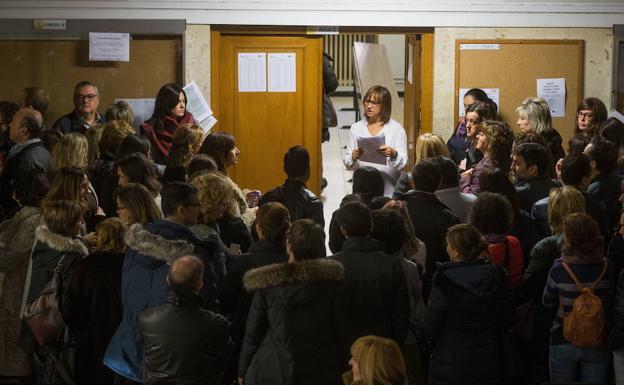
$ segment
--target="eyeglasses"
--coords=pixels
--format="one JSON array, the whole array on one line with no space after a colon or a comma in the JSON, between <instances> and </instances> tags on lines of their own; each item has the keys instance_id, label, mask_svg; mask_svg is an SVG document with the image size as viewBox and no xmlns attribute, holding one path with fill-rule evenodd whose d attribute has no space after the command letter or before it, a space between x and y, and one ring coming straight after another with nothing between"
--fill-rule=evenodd
<instances>
[{"instance_id":1,"label":"eyeglasses","mask_svg":"<svg viewBox=\"0 0 624 385\"><path fill-rule=\"evenodd\" d=\"M591 119L593 118L593 113L588 113L578 112L577 115L578 118Z\"/></svg>"},{"instance_id":2,"label":"eyeglasses","mask_svg":"<svg viewBox=\"0 0 624 385\"><path fill-rule=\"evenodd\" d=\"M375 106L380 106L382 103L379 101L375 101L368 99L367 99L363 101L364 106L365 105L369 104Z\"/></svg>"},{"instance_id":3,"label":"eyeglasses","mask_svg":"<svg viewBox=\"0 0 624 385\"><path fill-rule=\"evenodd\" d=\"M75 94L74 97L78 100L82 101L83 100L87 101L91 101L95 99L95 98L99 96L96 94L86 94L88 95L80 94Z\"/></svg>"}]
</instances>

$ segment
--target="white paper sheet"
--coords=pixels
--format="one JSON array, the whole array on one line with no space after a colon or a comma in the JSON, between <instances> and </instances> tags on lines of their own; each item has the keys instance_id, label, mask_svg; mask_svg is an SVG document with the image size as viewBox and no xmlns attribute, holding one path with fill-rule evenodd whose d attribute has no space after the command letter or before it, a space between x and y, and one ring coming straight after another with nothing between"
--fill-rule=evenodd
<instances>
[{"instance_id":1,"label":"white paper sheet","mask_svg":"<svg viewBox=\"0 0 624 385\"><path fill-rule=\"evenodd\" d=\"M198 121L199 126L200 126L205 134L211 133L210 132L212 127L217 123L217 119L213 116L215 115L211 115L206 118L200 121Z\"/></svg>"},{"instance_id":2,"label":"white paper sheet","mask_svg":"<svg viewBox=\"0 0 624 385\"><path fill-rule=\"evenodd\" d=\"M116 99L115 102L122 100L126 101L130 106L132 110L134 115L133 126L136 130L143 123L151 117L153 113L155 104L155 99Z\"/></svg>"},{"instance_id":3,"label":"white paper sheet","mask_svg":"<svg viewBox=\"0 0 624 385\"><path fill-rule=\"evenodd\" d=\"M383 135L372 137L367 137L365 138L361 137L357 138L357 148L362 151L359 158L360 161L385 165L387 163L385 155L381 154L377 151L381 146L385 145L385 135L381 134Z\"/></svg>"},{"instance_id":4,"label":"white paper sheet","mask_svg":"<svg viewBox=\"0 0 624 385\"><path fill-rule=\"evenodd\" d=\"M481 88L487 95L490 99L494 101L500 111L500 93L498 88ZM463 100L465 93L472 88L460 88L459 93L458 105L459 107L459 116L465 116L465 111L464 107Z\"/></svg>"},{"instance_id":5,"label":"white paper sheet","mask_svg":"<svg viewBox=\"0 0 624 385\"><path fill-rule=\"evenodd\" d=\"M238 88L239 92L266 92L266 53L238 53Z\"/></svg>"},{"instance_id":6,"label":"white paper sheet","mask_svg":"<svg viewBox=\"0 0 624 385\"><path fill-rule=\"evenodd\" d=\"M268 92L296 92L296 53L268 53Z\"/></svg>"},{"instance_id":7,"label":"white paper sheet","mask_svg":"<svg viewBox=\"0 0 624 385\"><path fill-rule=\"evenodd\" d=\"M89 33L89 61L129 61L129 33Z\"/></svg>"},{"instance_id":8,"label":"white paper sheet","mask_svg":"<svg viewBox=\"0 0 624 385\"><path fill-rule=\"evenodd\" d=\"M186 106L187 110L191 112L197 121L201 121L207 118L212 115L212 111L210 107L206 101L201 91L194 80L183 88L186 94L187 100L187 104Z\"/></svg>"},{"instance_id":9,"label":"white paper sheet","mask_svg":"<svg viewBox=\"0 0 624 385\"><path fill-rule=\"evenodd\" d=\"M500 44L460 44L460 50L500 50Z\"/></svg>"},{"instance_id":10,"label":"white paper sheet","mask_svg":"<svg viewBox=\"0 0 624 385\"><path fill-rule=\"evenodd\" d=\"M566 97L565 82L565 78L552 78L550 79L537 79L537 96L543 98L548 103L552 117L565 117L565 101Z\"/></svg>"}]
</instances>

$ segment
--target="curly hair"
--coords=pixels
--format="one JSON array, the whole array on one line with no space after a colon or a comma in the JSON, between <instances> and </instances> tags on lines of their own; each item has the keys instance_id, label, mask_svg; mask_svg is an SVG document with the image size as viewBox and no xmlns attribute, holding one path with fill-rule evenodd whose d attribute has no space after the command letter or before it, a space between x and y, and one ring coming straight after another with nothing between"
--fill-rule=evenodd
<instances>
[{"instance_id":1,"label":"curly hair","mask_svg":"<svg viewBox=\"0 0 624 385\"><path fill-rule=\"evenodd\" d=\"M480 132L484 134L488 141L487 152L497 167L502 169L506 173L510 171L511 163L511 152L514 140L514 133L506 122L488 120L481 123L479 127Z\"/></svg>"},{"instance_id":2,"label":"curly hair","mask_svg":"<svg viewBox=\"0 0 624 385\"><path fill-rule=\"evenodd\" d=\"M600 232L598 225L592 217L584 213L574 213L567 216L563 222L563 234L562 255L565 257L575 257L590 262L596 262L602 259L602 254L603 238Z\"/></svg>"},{"instance_id":3,"label":"curly hair","mask_svg":"<svg viewBox=\"0 0 624 385\"><path fill-rule=\"evenodd\" d=\"M175 167L180 166L186 168L195 155L196 151L201 144L203 137L203 132L196 124L184 124L177 128L174 136L167 163L167 167Z\"/></svg>"},{"instance_id":4,"label":"curly hair","mask_svg":"<svg viewBox=\"0 0 624 385\"><path fill-rule=\"evenodd\" d=\"M501 234L508 234L512 226L513 220L513 209L511 204L503 195L489 192L480 192L470 213L469 218L469 223L477 228L483 234L490 234L494 233Z\"/></svg>"},{"instance_id":5,"label":"curly hair","mask_svg":"<svg viewBox=\"0 0 624 385\"><path fill-rule=\"evenodd\" d=\"M126 248L124 241L124 236L127 229L126 227L120 219L116 217L110 217L98 223L95 228L97 236L97 248L98 250L110 252L116 254L123 253Z\"/></svg>"},{"instance_id":6,"label":"curly hair","mask_svg":"<svg viewBox=\"0 0 624 385\"><path fill-rule=\"evenodd\" d=\"M86 169L88 165L88 143L86 137L79 133L69 133L64 135L58 144L54 148L52 156L53 165L53 169L56 170L66 167L77 167L82 169Z\"/></svg>"},{"instance_id":7,"label":"curly hair","mask_svg":"<svg viewBox=\"0 0 624 385\"><path fill-rule=\"evenodd\" d=\"M135 133L134 129L131 125L124 121L118 120L112 120L107 122L103 130L101 138L99 142L99 150L101 155L105 154L112 157L116 156L123 140L128 136Z\"/></svg>"},{"instance_id":8,"label":"curly hair","mask_svg":"<svg viewBox=\"0 0 624 385\"><path fill-rule=\"evenodd\" d=\"M205 223L210 223L223 216L224 213L228 211L231 213L232 207L235 201L235 193L230 182L222 175L215 173L207 173L199 175L190 182L198 189L198 199L201 205L201 212Z\"/></svg>"}]
</instances>

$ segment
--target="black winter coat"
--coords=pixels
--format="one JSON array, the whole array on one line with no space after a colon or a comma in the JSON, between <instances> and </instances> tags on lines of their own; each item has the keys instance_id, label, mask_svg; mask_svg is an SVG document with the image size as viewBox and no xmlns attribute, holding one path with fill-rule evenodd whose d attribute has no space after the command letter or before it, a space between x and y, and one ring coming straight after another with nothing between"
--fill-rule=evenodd
<instances>
[{"instance_id":1,"label":"black winter coat","mask_svg":"<svg viewBox=\"0 0 624 385\"><path fill-rule=\"evenodd\" d=\"M301 219L310 219L324 227L323 205L320 199L311 191L307 189L305 184L299 181L287 178L283 185L267 192L263 195L259 202L259 207L269 202L277 202L281 203L290 211L291 221Z\"/></svg>"},{"instance_id":2,"label":"black winter coat","mask_svg":"<svg viewBox=\"0 0 624 385\"><path fill-rule=\"evenodd\" d=\"M338 347L335 338L332 309L332 298L336 287L344 275L344 267L334 260L324 258L299 262L272 265L252 270L245 275L245 289L255 292L249 316L239 364L239 377L245 378L245 385L301 385L338 384L340 377L340 366L338 360Z\"/></svg>"},{"instance_id":3,"label":"black winter coat","mask_svg":"<svg viewBox=\"0 0 624 385\"><path fill-rule=\"evenodd\" d=\"M104 365L102 361L109 342L117 328L122 316L121 293L121 279L124 254L115 254L103 251L96 251L76 263L72 277L69 283L67 296L63 304L65 320L76 340L76 369L74 379L79 384L108 385L113 382L113 372Z\"/></svg>"},{"instance_id":4,"label":"black winter coat","mask_svg":"<svg viewBox=\"0 0 624 385\"><path fill-rule=\"evenodd\" d=\"M498 310L499 294L504 284L504 277L500 269L485 260L475 260L445 264L440 267L434 277L433 285L421 330L426 337L433 340L434 346L429 369L429 385L462 385L466 384L485 385L500 385L503 365L501 358Z\"/></svg>"},{"instance_id":5,"label":"black winter coat","mask_svg":"<svg viewBox=\"0 0 624 385\"><path fill-rule=\"evenodd\" d=\"M523 210L530 212L534 203L541 199L548 197L549 192L551 188L558 187L561 185L558 181L553 180L546 174L538 176L531 177L519 182L514 185L516 192L518 207Z\"/></svg>"},{"instance_id":6,"label":"black winter coat","mask_svg":"<svg viewBox=\"0 0 624 385\"><path fill-rule=\"evenodd\" d=\"M587 191L592 197L604 203L607 213L608 230L608 235L611 236L614 229L617 225L619 220L619 214L621 210L621 202L618 201L621 194L620 188L622 177L620 176L614 171L609 173L599 175L594 178Z\"/></svg>"},{"instance_id":7,"label":"black winter coat","mask_svg":"<svg viewBox=\"0 0 624 385\"><path fill-rule=\"evenodd\" d=\"M374 239L358 236L348 238L343 245L343 251L330 257L345 266L345 277L337 289L334 301L334 309L337 321L337 333L342 346L343 360L348 360L348 350L353 342L358 338L366 335L375 335L394 339L397 343L402 344L407 335L410 311L407 284L401 264L398 258L379 251L384 247Z\"/></svg>"},{"instance_id":8,"label":"black winter coat","mask_svg":"<svg viewBox=\"0 0 624 385\"><path fill-rule=\"evenodd\" d=\"M68 287L73 271L75 263L85 256L88 252L87 248L81 240L67 237L52 232L44 225L40 225L35 232L35 245L31 256L32 264L32 270L30 284L27 299L27 303L31 302L40 295L41 291L53 277L55 269L60 260L64 257L60 270L60 285L57 292L61 300L60 305L60 310L64 317L64 305L68 292ZM20 338L20 342L24 349L30 352L36 352L38 348L37 344L32 335L28 326L23 322Z\"/></svg>"},{"instance_id":9,"label":"black winter coat","mask_svg":"<svg viewBox=\"0 0 624 385\"><path fill-rule=\"evenodd\" d=\"M622 270L617 277L617 283L612 314L612 324L613 326L608 335L607 341L610 349L617 350L624 348L624 270Z\"/></svg>"},{"instance_id":10,"label":"black winter coat","mask_svg":"<svg viewBox=\"0 0 624 385\"><path fill-rule=\"evenodd\" d=\"M229 337L226 320L220 315L200 307L201 300L199 296L192 294L178 294L170 293L166 303L160 306L144 310L139 317L139 327L144 341L145 367L143 381L144 385L222 385L223 367L228 349Z\"/></svg>"},{"instance_id":11,"label":"black winter coat","mask_svg":"<svg viewBox=\"0 0 624 385\"><path fill-rule=\"evenodd\" d=\"M427 252L426 263L426 269L423 279L423 298L427 300L431 285L431 278L435 272L437 262L447 262L449 259L444 246L445 242L445 235L449 227L460 223L460 219L445 205L439 199L435 194L421 191L412 190L407 193L402 195L400 199L406 202L410 218L414 227L414 235L425 243Z\"/></svg>"},{"instance_id":12,"label":"black winter coat","mask_svg":"<svg viewBox=\"0 0 624 385\"><path fill-rule=\"evenodd\" d=\"M103 154L100 158L95 160L89 168L89 179L94 189L99 201L99 205L103 210L107 217L111 217L116 215L116 203L114 199L114 192L118 186L117 177L114 166L114 157L109 155Z\"/></svg>"}]
</instances>

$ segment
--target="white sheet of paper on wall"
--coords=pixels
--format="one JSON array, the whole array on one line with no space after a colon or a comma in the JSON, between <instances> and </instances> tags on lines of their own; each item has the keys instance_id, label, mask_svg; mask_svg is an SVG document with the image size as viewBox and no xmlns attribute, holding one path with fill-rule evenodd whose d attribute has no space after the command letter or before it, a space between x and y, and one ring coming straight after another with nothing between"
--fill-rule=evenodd
<instances>
[{"instance_id":1,"label":"white sheet of paper on wall","mask_svg":"<svg viewBox=\"0 0 624 385\"><path fill-rule=\"evenodd\" d=\"M544 99L548 103L552 117L565 117L565 101L566 97L565 78L551 78L549 79L537 79L537 96Z\"/></svg>"},{"instance_id":2,"label":"white sheet of paper on wall","mask_svg":"<svg viewBox=\"0 0 624 385\"><path fill-rule=\"evenodd\" d=\"M500 111L500 90L497 88L481 88L487 95L490 99L494 101ZM464 95L472 88L460 88L459 91L458 105L459 107L459 116L461 117L465 116L465 111L463 101ZM480 88L479 86L475 88Z\"/></svg>"},{"instance_id":3,"label":"white sheet of paper on wall","mask_svg":"<svg viewBox=\"0 0 624 385\"><path fill-rule=\"evenodd\" d=\"M129 62L129 33L90 33L89 34L89 61L120 61Z\"/></svg>"},{"instance_id":4,"label":"white sheet of paper on wall","mask_svg":"<svg viewBox=\"0 0 624 385\"><path fill-rule=\"evenodd\" d=\"M268 53L268 92L296 92L296 53Z\"/></svg>"},{"instance_id":5,"label":"white sheet of paper on wall","mask_svg":"<svg viewBox=\"0 0 624 385\"><path fill-rule=\"evenodd\" d=\"M238 53L238 92L266 92L266 53Z\"/></svg>"}]
</instances>

